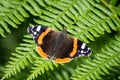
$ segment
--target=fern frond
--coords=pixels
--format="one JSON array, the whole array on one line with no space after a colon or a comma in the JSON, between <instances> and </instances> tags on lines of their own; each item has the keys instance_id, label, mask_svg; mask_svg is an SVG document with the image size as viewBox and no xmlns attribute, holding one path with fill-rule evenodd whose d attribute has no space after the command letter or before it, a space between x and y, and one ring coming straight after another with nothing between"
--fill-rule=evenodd
<instances>
[{"instance_id":1,"label":"fern frond","mask_svg":"<svg viewBox=\"0 0 120 80\"><path fill-rule=\"evenodd\" d=\"M16 28L18 28L18 24L22 24L20 23L24 21L26 17L30 17L29 16L28 14L22 6L24 3L24 2L16 0L14 0L10 1L12 0L2 1L4 0L0 1L1 6L0 7L0 35L4 37L5 37L5 33L4 35L5 31L9 33L11 32L9 28L9 26Z\"/></svg>"},{"instance_id":2,"label":"fern frond","mask_svg":"<svg viewBox=\"0 0 120 80\"><path fill-rule=\"evenodd\" d=\"M64 66L60 66L56 69L53 70L55 71L50 71L45 74L46 75L50 76L49 77L49 79L54 80L70 80L70 76L72 76L74 72L74 67L73 67L69 65L62 65ZM43 78L43 80L47 79L48 78Z\"/></svg>"},{"instance_id":3,"label":"fern frond","mask_svg":"<svg viewBox=\"0 0 120 80\"><path fill-rule=\"evenodd\" d=\"M34 62L34 66L35 65L32 69L34 70L31 71L31 75L26 79L28 80L32 80L38 77L38 75L40 75L44 73L46 71L50 69L53 70L54 69L53 66L56 66L57 68L58 64L54 63L53 65L53 62L51 60L39 59L38 60Z\"/></svg>"},{"instance_id":4,"label":"fern frond","mask_svg":"<svg viewBox=\"0 0 120 80\"><path fill-rule=\"evenodd\" d=\"M34 79L39 75L45 72L45 70L49 70L49 69L53 70L55 68L52 66L56 66L59 64L54 63L49 60L40 59L40 56L39 59L35 52L36 48L36 46L33 40L31 40L31 37L27 35L24 37L27 39L23 39L24 43L21 43L19 48L18 46L16 49L16 53L12 53L12 57L10 57L10 61L9 61L7 66L6 64L6 68L4 72L5 74L1 80L3 80L7 78L9 78L13 75L16 75L19 71L20 73L21 69L25 69L26 65L27 66L29 65L27 64L34 63L35 67L34 65L32 72L31 70L31 74L28 78L28 80L30 80ZM36 61L33 61L34 60Z\"/></svg>"},{"instance_id":5,"label":"fern frond","mask_svg":"<svg viewBox=\"0 0 120 80\"><path fill-rule=\"evenodd\" d=\"M106 45L105 48L102 49L102 52L101 52L96 55L94 60L92 61L90 61L86 60L86 64L83 64L79 66L76 70L76 72L72 79L75 80L91 80L98 79L102 78L99 76L101 75L109 74L109 72L108 70L113 70L112 67L115 66L120 66L120 60L119 62L120 58L120 35L116 35L118 36L115 36L115 38L111 43Z\"/></svg>"},{"instance_id":6,"label":"fern frond","mask_svg":"<svg viewBox=\"0 0 120 80\"><path fill-rule=\"evenodd\" d=\"M21 25L21 22L24 22L25 18L30 17L28 16L32 15L34 21L38 24L45 25L50 27L53 29L61 30L64 27L66 27L68 32L69 33L74 36L87 43L89 43L89 41L95 41L95 38L105 34L107 31L107 33L111 33L112 31L116 31L116 32L120 30L120 18L119 20L120 13L120 9L118 6L117 8L110 5L103 0L26 0L22 2L20 1L15 0L11 1L12 0L8 0L6 1L1 1L0 4L3 6L0 6L0 12L1 10L0 17L0 35L5 36L4 33L6 32L10 33L11 32L9 28L9 26L11 26L15 28L17 28L20 23ZM21 46L16 48L16 53L12 53L13 57L11 57L9 62L5 70L5 74L1 80L9 78L13 75L15 75L31 63L35 64L34 65L31 71L31 75L29 75L27 79L30 80L38 78L45 75L46 77L46 74L48 78L50 76L52 80L56 80L60 79L63 80L67 80L71 79L68 77L73 76L70 74L74 74L74 70L76 69L75 75L71 78L76 80L89 79L101 79L101 75L110 74L109 70L113 70L112 67L115 66L120 66L119 62L120 58L119 52L120 53L119 47L120 49L120 39L119 35L117 36L116 36L115 40L110 43L112 44L106 45L106 47L101 52L100 49L95 57L93 53L94 60L92 61L86 60L86 62L84 63L85 60L77 63L76 60L73 64L70 62L69 66L64 65L62 66L66 68L56 67L59 69L55 70L55 66L57 65L51 62L51 61L39 59L35 52L35 44L31 38L30 36L25 36L24 43L23 43L19 45ZM71 64L77 66L75 67L71 67L70 63ZM76 65L80 64L80 66ZM101 41L102 42L98 44L100 44L103 42ZM30 23L33 24L35 23ZM78 67L77 69L75 68Z\"/></svg>"},{"instance_id":7,"label":"fern frond","mask_svg":"<svg viewBox=\"0 0 120 80\"><path fill-rule=\"evenodd\" d=\"M51 2L51 6L45 6L45 9L41 12L44 14L40 15L39 21L38 19L34 19L36 23L45 25L49 26L53 28L62 29L62 27L67 27L67 31L73 35L77 37L83 41L88 43L90 39L92 41L96 40L94 38L104 34L106 32L111 33L111 29L112 30L116 31L120 29L119 27L120 25L120 21L116 13L108 9L107 5L106 7L102 2L96 2L93 0L62 0L58 2ZM50 2L49 0L48 2Z\"/></svg>"},{"instance_id":8,"label":"fern frond","mask_svg":"<svg viewBox=\"0 0 120 80\"><path fill-rule=\"evenodd\" d=\"M112 70L109 70L110 74L108 74L101 76L102 80L119 80L120 78L119 79L120 73L120 66L114 66L113 65Z\"/></svg>"},{"instance_id":9,"label":"fern frond","mask_svg":"<svg viewBox=\"0 0 120 80\"><path fill-rule=\"evenodd\" d=\"M24 8L29 11L32 15L37 16L41 14L41 9L39 5L37 3L38 0L28 0L26 4L23 5ZM42 2L42 0L39 1Z\"/></svg>"},{"instance_id":10,"label":"fern frond","mask_svg":"<svg viewBox=\"0 0 120 80\"><path fill-rule=\"evenodd\" d=\"M37 57L37 56L34 50L35 46L34 41L29 39L31 39L31 37L27 35L24 37L27 38L22 41L26 42L19 45L21 46L16 48L16 53L12 53L12 55L14 56L10 57L10 61L9 61L7 66L6 64L6 68L4 72L5 74L2 79L3 80L3 79L11 77L12 75L16 75L18 71L19 73L20 71L20 70L25 68L25 66L26 66L30 63L32 63L34 58Z\"/></svg>"},{"instance_id":11,"label":"fern frond","mask_svg":"<svg viewBox=\"0 0 120 80\"><path fill-rule=\"evenodd\" d=\"M37 77L34 75L32 76L37 78L34 79L38 80L36 79L40 80L38 79L45 80L47 79L52 80L70 80L70 76L73 75L74 71L74 67L75 69L76 65L71 65L73 64L69 65L71 64L66 64L62 65L57 65L57 67L54 67L54 71L53 69L45 70L44 75L42 72L42 75L40 70L39 74L40 73L40 75L37 76ZM43 60L44 64L40 65L42 63L37 64L39 65L37 66L41 66L42 69L42 65L45 65L45 63ZM31 78L30 78L30 75L28 80L35 80ZM35 66L34 68L37 70L37 69ZM48 59L47 61L49 62ZM34 72L35 72L35 71L34 70ZM46 77L47 76L49 77Z\"/></svg>"}]
</instances>

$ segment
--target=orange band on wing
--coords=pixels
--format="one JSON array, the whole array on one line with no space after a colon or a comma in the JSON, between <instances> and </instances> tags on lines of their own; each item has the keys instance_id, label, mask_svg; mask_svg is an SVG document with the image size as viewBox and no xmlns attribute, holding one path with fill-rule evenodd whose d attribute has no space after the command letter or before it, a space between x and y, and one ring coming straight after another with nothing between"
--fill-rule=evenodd
<instances>
[{"instance_id":1,"label":"orange band on wing","mask_svg":"<svg viewBox=\"0 0 120 80\"><path fill-rule=\"evenodd\" d=\"M47 53L44 52L41 47L37 47L39 53L41 57L45 58L49 58L48 57Z\"/></svg>"},{"instance_id":2,"label":"orange band on wing","mask_svg":"<svg viewBox=\"0 0 120 80\"><path fill-rule=\"evenodd\" d=\"M41 34L38 39L38 44L42 44L43 40L43 38L52 30L49 28L47 28L46 31Z\"/></svg>"},{"instance_id":3,"label":"orange band on wing","mask_svg":"<svg viewBox=\"0 0 120 80\"><path fill-rule=\"evenodd\" d=\"M77 52L77 46L78 48L77 42L78 42L77 38L74 38L73 43L73 49L71 53L70 52L70 57L73 57Z\"/></svg>"},{"instance_id":4,"label":"orange band on wing","mask_svg":"<svg viewBox=\"0 0 120 80\"><path fill-rule=\"evenodd\" d=\"M70 58L66 58L60 59L62 58L56 58L54 61L57 63L65 63L71 61L71 59Z\"/></svg>"},{"instance_id":5,"label":"orange band on wing","mask_svg":"<svg viewBox=\"0 0 120 80\"><path fill-rule=\"evenodd\" d=\"M65 63L71 61L71 58L62 58L64 59L60 58L56 58L54 61L57 63ZM45 58L49 58L48 57L47 53L44 52L41 47L37 47L39 53L41 57Z\"/></svg>"}]
</instances>

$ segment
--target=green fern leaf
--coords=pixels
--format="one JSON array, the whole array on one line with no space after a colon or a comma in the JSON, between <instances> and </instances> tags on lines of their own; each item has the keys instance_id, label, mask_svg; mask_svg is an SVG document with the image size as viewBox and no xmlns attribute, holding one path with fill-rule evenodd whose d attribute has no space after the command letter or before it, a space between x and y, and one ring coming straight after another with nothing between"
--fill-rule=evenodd
<instances>
[{"instance_id":1,"label":"green fern leaf","mask_svg":"<svg viewBox=\"0 0 120 80\"><path fill-rule=\"evenodd\" d=\"M25 66L26 66L30 63L32 63L34 58L37 56L34 50L35 46L34 41L29 39L32 37L28 36L25 36L26 39L22 40L26 43L22 44L19 45L21 46L16 48L16 53L12 53L13 57L10 57L10 60L12 60L8 62L8 65L6 65L6 68L4 72L5 74L2 79L3 80L3 79L11 77L13 75L18 74L16 73L21 71L20 70L25 68Z\"/></svg>"},{"instance_id":2,"label":"green fern leaf","mask_svg":"<svg viewBox=\"0 0 120 80\"><path fill-rule=\"evenodd\" d=\"M106 33L111 33L116 32L120 30L120 19L119 21L120 10L119 6L117 7L113 6L109 4L104 0L28 0L21 2L15 0L11 1L7 0L8 1L1 1L0 4L4 4L0 7L1 14L0 12L0 35L5 36L5 32L11 33L10 32L9 26L16 28L23 22L25 22L25 18L29 17L31 14L35 23L45 25L50 27L53 29L58 30L62 30L64 26L65 27L66 27L69 34L74 36L87 43L91 42L89 41L95 41L97 37L98 38L103 35L106 35ZM120 56L119 57L120 49L119 51L120 43L120 37L118 36L117 35L113 42L111 38L110 43L111 44L107 44L104 48L103 46L106 44L102 44L102 40L100 43L103 48L103 52L102 50L93 49L93 54L95 50L99 53L94 53L97 55L92 54L93 60L93 62L90 58L89 60L78 61L78 59L73 61L74 63L70 62L66 67L66 63L61 69L61 67L57 67L57 71L54 66L58 65L53 63L52 62L47 60L43 60L36 55L35 43L32 41L30 36L25 36L24 43L21 43L19 47L16 48L16 53L12 53L13 57L11 57L9 62L5 70L5 74L1 80L9 78L13 75L14 76L23 69L31 63L35 64L34 65L30 71L31 71L31 75L27 74L29 75L27 79L30 80L38 78L44 77L43 80L47 79L54 80L69 80L72 75L72 80L73 79L77 80L88 79L86 80L98 79L102 79L101 75L105 76L108 74L110 74L109 70L110 70L114 71L112 67L116 66L120 66L119 64ZM74 69L76 69L75 75L73 77L72 74L74 74ZM115 34L110 34L111 36ZM109 40L109 39L106 38L106 40ZM77 67L72 67L72 66L76 66ZM34 24L34 21L33 23L30 24Z\"/></svg>"},{"instance_id":3,"label":"green fern leaf","mask_svg":"<svg viewBox=\"0 0 120 80\"><path fill-rule=\"evenodd\" d=\"M40 75L44 73L45 71L49 70L49 67L52 71L53 70L53 66L54 66L55 65L57 68L58 64L54 63L55 64L53 65L53 62L49 60L39 59L37 60L39 61L35 61L34 65L36 66L31 69L34 69L30 72L33 73L26 79L28 80L32 80L36 78L36 76L37 78L39 74Z\"/></svg>"},{"instance_id":4,"label":"green fern leaf","mask_svg":"<svg viewBox=\"0 0 120 80\"><path fill-rule=\"evenodd\" d=\"M120 66L115 66L111 68L113 69L111 70L109 70L111 74L106 75L102 76L102 79L107 80L113 79L118 80L119 80L119 76L120 72L119 73L120 69Z\"/></svg>"},{"instance_id":5,"label":"green fern leaf","mask_svg":"<svg viewBox=\"0 0 120 80\"><path fill-rule=\"evenodd\" d=\"M100 35L104 35L105 32L111 33L111 30L117 31L118 29L119 31L120 21L117 16L113 16L118 14L114 12L112 12L111 8L110 11L107 7L109 6L104 5L104 1L103 4L98 3L93 0L86 0L88 1L80 0L70 0L72 1L66 0L62 0L58 2L56 1L51 2L51 8L49 5L48 7L46 6L44 10L42 10L43 15L40 15L40 19L34 19L36 23L46 25L56 29L62 29L62 27L66 27L68 32L77 37L81 40L88 43L90 41L88 40L95 41L94 37L99 37ZM50 0L48 3L49 4Z\"/></svg>"},{"instance_id":6,"label":"green fern leaf","mask_svg":"<svg viewBox=\"0 0 120 80\"><path fill-rule=\"evenodd\" d=\"M120 57L120 53L119 55L120 51L119 49L120 47L120 35L116 35L118 36L115 36L115 38L111 43L106 45L105 48L103 48L101 53L97 54L94 60L92 61L90 61L86 60L86 64L85 64L78 66L78 69L77 67L76 72L72 79L75 80L93 80L102 78L99 76L101 75L110 74L108 70L112 70L112 68L110 67L116 66L120 66L120 61L119 63Z\"/></svg>"},{"instance_id":7,"label":"green fern leaf","mask_svg":"<svg viewBox=\"0 0 120 80\"><path fill-rule=\"evenodd\" d=\"M54 80L70 80L70 76L73 75L74 71L74 69L76 66L76 64L74 65L73 66L74 62L73 64L69 65L71 64L58 65L58 67L54 67L54 70L50 70L50 69L45 71L44 74L39 75L37 78L34 79L38 80L36 79L47 80L45 79ZM44 64L43 63L43 65L44 65ZM46 77L47 76L49 77Z\"/></svg>"},{"instance_id":8,"label":"green fern leaf","mask_svg":"<svg viewBox=\"0 0 120 80\"><path fill-rule=\"evenodd\" d=\"M22 6L24 2L16 0L10 1L12 0L8 0L6 1L0 1L0 4L2 4L0 7L0 12L1 10L0 17L0 27L1 25L0 31L1 29L0 34L1 36L5 37L5 32L11 33L9 32L11 32L8 26L15 27L13 28L18 28L18 24L22 24L20 23L24 21L26 17L29 17L28 13L24 10Z\"/></svg>"}]
</instances>

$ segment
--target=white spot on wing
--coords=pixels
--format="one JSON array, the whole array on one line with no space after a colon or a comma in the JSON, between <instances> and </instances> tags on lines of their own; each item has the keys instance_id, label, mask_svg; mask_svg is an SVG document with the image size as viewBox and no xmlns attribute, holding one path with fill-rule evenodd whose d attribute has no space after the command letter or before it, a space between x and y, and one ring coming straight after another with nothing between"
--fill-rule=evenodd
<instances>
[{"instance_id":1,"label":"white spot on wing","mask_svg":"<svg viewBox=\"0 0 120 80\"><path fill-rule=\"evenodd\" d=\"M87 48L87 50L90 50L90 48Z\"/></svg>"},{"instance_id":2,"label":"white spot on wing","mask_svg":"<svg viewBox=\"0 0 120 80\"><path fill-rule=\"evenodd\" d=\"M84 49L86 45L84 42L81 47L81 49Z\"/></svg>"},{"instance_id":3,"label":"white spot on wing","mask_svg":"<svg viewBox=\"0 0 120 80\"><path fill-rule=\"evenodd\" d=\"M34 28L34 26L31 27Z\"/></svg>"},{"instance_id":4,"label":"white spot on wing","mask_svg":"<svg viewBox=\"0 0 120 80\"><path fill-rule=\"evenodd\" d=\"M81 49L81 53L84 53L83 49L82 51Z\"/></svg>"},{"instance_id":5,"label":"white spot on wing","mask_svg":"<svg viewBox=\"0 0 120 80\"><path fill-rule=\"evenodd\" d=\"M42 26L38 26L36 30L38 33L40 31L41 27Z\"/></svg>"},{"instance_id":6,"label":"white spot on wing","mask_svg":"<svg viewBox=\"0 0 120 80\"><path fill-rule=\"evenodd\" d=\"M38 32L34 32L34 35L38 34L36 33Z\"/></svg>"}]
</instances>

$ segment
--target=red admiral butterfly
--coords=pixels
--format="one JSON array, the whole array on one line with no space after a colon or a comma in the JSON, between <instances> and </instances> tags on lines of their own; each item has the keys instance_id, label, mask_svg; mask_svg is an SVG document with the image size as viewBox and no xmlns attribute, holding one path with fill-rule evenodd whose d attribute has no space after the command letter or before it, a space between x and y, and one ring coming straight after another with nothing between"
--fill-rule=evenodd
<instances>
[{"instance_id":1,"label":"red admiral butterfly","mask_svg":"<svg viewBox=\"0 0 120 80\"><path fill-rule=\"evenodd\" d=\"M31 34L31 35L35 41L35 42L37 45L38 53L44 58L52 59L54 61L58 63L65 63L70 61L74 59L75 58L83 56L89 56L91 54L91 50L90 48L86 46L87 45L76 38L74 38L67 36L67 32L66 29L63 29L62 32L59 32L52 30L51 29L44 26L32 26L28 28L28 33Z\"/></svg>"}]
</instances>

